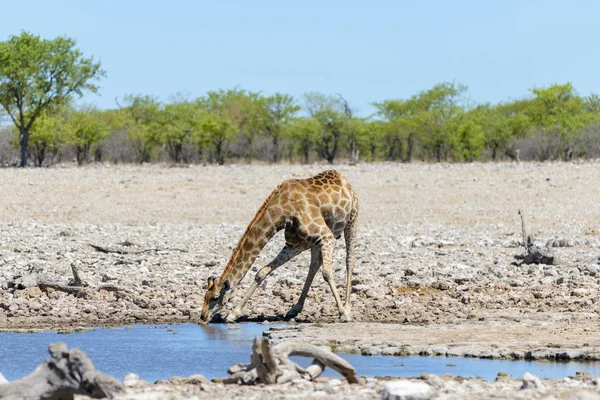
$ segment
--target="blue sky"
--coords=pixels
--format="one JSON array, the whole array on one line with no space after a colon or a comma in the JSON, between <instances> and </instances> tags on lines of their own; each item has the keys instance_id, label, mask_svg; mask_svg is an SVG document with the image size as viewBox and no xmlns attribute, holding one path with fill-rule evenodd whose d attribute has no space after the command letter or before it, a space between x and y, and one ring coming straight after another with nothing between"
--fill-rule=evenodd
<instances>
[{"instance_id":1,"label":"blue sky","mask_svg":"<svg viewBox=\"0 0 600 400\"><path fill-rule=\"evenodd\" d=\"M404 98L441 82L454 80L469 86L468 96L472 102L498 102L526 96L531 88L570 81L582 95L600 91L600 54L598 50L600 5L598 1L511 0L368 1L183 1L92 0L66 1L29 0L4 2L0 12L0 41L25 29L49 39L59 35L72 36L83 53L101 60L107 76L101 83L100 95L88 95L83 99L104 108L115 107L114 99L130 93L150 94L166 101L180 91L196 98L211 90L239 87L268 94L280 91L300 98L307 91L318 91L328 94L340 93L364 116L372 111L370 103L387 99Z\"/></svg>"}]
</instances>

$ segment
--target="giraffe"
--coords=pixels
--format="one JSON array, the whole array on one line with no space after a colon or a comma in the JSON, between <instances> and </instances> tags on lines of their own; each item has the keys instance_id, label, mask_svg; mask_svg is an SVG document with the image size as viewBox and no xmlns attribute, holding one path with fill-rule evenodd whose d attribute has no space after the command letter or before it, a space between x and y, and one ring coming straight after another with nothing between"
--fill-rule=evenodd
<instances>
[{"instance_id":1,"label":"giraffe","mask_svg":"<svg viewBox=\"0 0 600 400\"><path fill-rule=\"evenodd\" d=\"M254 280L240 302L225 319L226 322L235 322L242 312L243 308L254 292L269 274L305 250L311 249L311 259L307 277L298 301L286 315L286 319L294 318L301 312L314 277L321 266L324 279L329 285L339 311L340 322L347 322L351 320L351 285L352 273L355 263L354 248L356 237L359 209L357 196L346 177L334 170L327 170L307 179L289 179L282 182L266 199L251 222L234 250L228 263L219 277L209 277L201 315L202 322L210 322L227 301L231 292L247 273L262 249L277 232L283 229L285 233L285 245L276 257L256 273ZM332 266L335 241L344 234L346 249L346 270L347 280L344 305L333 281Z\"/></svg>"}]
</instances>

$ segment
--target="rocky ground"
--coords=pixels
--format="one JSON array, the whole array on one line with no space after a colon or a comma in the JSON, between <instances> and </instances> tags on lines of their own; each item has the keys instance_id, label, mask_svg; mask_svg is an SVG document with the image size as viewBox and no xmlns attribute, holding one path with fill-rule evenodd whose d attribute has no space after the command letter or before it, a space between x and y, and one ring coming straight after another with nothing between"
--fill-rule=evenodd
<instances>
[{"instance_id":1,"label":"rocky ground","mask_svg":"<svg viewBox=\"0 0 600 400\"><path fill-rule=\"evenodd\" d=\"M371 352L439 353L504 358L544 358L600 358L600 258L600 162L579 163L475 164L370 164L335 166L352 181L361 202L359 237L352 295L354 324L336 325L337 311L331 293L321 277L316 278L304 309L297 322L319 323L273 335L325 344L348 351ZM150 322L198 321L207 276L219 275L246 226L271 190L283 179L308 176L326 169L328 165L288 166L237 165L221 167L110 166L98 165L84 168L0 169L0 329L56 328ZM309 254L303 254L275 272L247 304L246 319L265 320L284 314L296 302L307 272ZM523 252L518 208L524 210L528 228L537 244L552 246L558 265L518 265L513 255ZM256 270L277 254L284 242L279 233L264 250L230 304L242 295ZM334 268L337 284L343 288L345 279L343 240L337 246ZM88 287L71 293L55 289L73 279L72 266Z\"/></svg>"},{"instance_id":2,"label":"rocky ground","mask_svg":"<svg viewBox=\"0 0 600 400\"><path fill-rule=\"evenodd\" d=\"M242 386L203 382L200 377L192 378L196 384L181 384L181 379L175 378L168 382L151 385L131 377L125 381L128 386L127 394L117 397L122 400L161 399L212 399L217 398L240 399L254 398L293 399L349 399L353 400L374 399L406 400L437 399L441 400L460 399L570 399L585 400L600 399L600 381L583 373L563 380L542 380L530 373L521 378L516 378L501 372L494 382L445 375L441 377L436 375L425 374L417 378L410 379L368 378L352 385L338 379L318 378L316 382L298 381L282 385Z\"/></svg>"}]
</instances>

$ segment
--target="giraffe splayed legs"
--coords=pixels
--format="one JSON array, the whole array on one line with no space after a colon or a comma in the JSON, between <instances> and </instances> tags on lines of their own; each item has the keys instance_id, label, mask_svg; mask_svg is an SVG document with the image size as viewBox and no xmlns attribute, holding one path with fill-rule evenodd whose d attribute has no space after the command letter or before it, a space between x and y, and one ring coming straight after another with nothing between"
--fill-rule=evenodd
<instances>
[{"instance_id":1,"label":"giraffe splayed legs","mask_svg":"<svg viewBox=\"0 0 600 400\"><path fill-rule=\"evenodd\" d=\"M244 306L258 287L269 274L305 250L311 249L311 261L306 281L298 301L287 314L286 318L293 318L301 312L309 290L317 271L322 268L323 278L328 283L339 311L340 321L345 322L351 320L351 303L350 299L352 274L355 262L354 251L358 218L358 199L348 180L336 171L329 170L307 179L292 179L284 181L272 192L249 225L233 253L230 260L219 278L209 278L208 286L200 319L206 322L210 321L219 310L232 289L241 281L262 249L275 233L284 229L286 244L277 257L258 271L253 282L238 305L226 318L226 322L234 322L241 314ZM343 233L346 244L346 269L347 277L345 299L343 304L335 284L332 271L333 254L336 241Z\"/></svg>"}]
</instances>

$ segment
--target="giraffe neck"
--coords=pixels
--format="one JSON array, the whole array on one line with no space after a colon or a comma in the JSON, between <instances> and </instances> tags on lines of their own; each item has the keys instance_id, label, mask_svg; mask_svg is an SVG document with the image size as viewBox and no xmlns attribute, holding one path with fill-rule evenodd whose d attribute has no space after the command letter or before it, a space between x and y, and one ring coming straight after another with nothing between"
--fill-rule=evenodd
<instances>
[{"instance_id":1,"label":"giraffe neck","mask_svg":"<svg viewBox=\"0 0 600 400\"><path fill-rule=\"evenodd\" d=\"M267 198L247 228L232 254L228 263L218 281L220 285L229 280L230 287L233 288L243 279L262 249L278 230L282 229L281 217L269 207L279 190L279 185Z\"/></svg>"}]
</instances>

